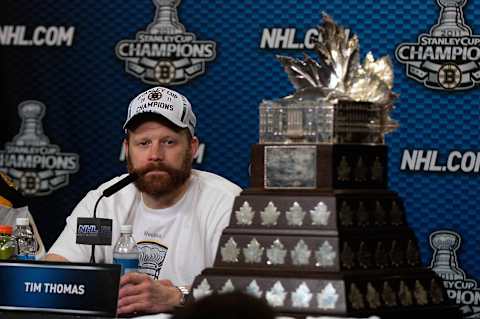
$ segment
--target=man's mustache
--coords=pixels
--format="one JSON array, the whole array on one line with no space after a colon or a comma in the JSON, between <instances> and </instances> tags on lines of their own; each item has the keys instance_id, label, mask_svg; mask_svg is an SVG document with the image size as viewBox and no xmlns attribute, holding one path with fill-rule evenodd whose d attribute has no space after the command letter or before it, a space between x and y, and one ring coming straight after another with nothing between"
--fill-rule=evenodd
<instances>
[{"instance_id":1,"label":"man's mustache","mask_svg":"<svg viewBox=\"0 0 480 319\"><path fill-rule=\"evenodd\" d=\"M150 172L158 171L162 171L166 172L170 174L175 171L175 169L163 163L150 163L145 166L144 167L135 169L134 172L140 176L143 176Z\"/></svg>"}]
</instances>

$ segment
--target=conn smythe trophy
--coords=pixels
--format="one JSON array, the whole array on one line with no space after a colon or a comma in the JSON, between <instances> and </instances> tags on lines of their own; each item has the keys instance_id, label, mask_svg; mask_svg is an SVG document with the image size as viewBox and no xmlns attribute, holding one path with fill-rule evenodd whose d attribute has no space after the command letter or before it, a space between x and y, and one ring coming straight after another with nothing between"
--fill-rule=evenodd
<instances>
[{"instance_id":1,"label":"conn smythe trophy","mask_svg":"<svg viewBox=\"0 0 480 319\"><path fill-rule=\"evenodd\" d=\"M406 223L403 202L387 185L387 147L384 143L384 135L399 126L389 117L396 95L392 93L393 71L388 56L375 61L370 53L360 64L358 39L325 15L323 26L319 28L320 37L315 49L320 58L318 62L307 56L302 61L282 56L278 58L296 89L295 94L273 101L263 101L260 105L260 143L252 146L251 187L236 198L229 226L222 234L213 268L206 269L193 282L191 298L195 300L209 294L240 290L264 299L281 314L302 318L308 316L333 315L343 317L378 315L382 318L403 318L408 314L431 315L447 314L451 319L459 315L456 307L447 305L441 279L432 271L421 266L417 242L414 234Z\"/></svg>"}]
</instances>

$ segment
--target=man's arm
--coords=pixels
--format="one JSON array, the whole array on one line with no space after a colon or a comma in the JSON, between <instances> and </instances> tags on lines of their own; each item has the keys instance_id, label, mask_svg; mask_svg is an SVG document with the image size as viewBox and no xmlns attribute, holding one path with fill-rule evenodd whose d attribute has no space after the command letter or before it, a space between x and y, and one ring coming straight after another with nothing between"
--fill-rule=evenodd
<instances>
[{"instance_id":1,"label":"man's arm","mask_svg":"<svg viewBox=\"0 0 480 319\"><path fill-rule=\"evenodd\" d=\"M64 257L60 255L51 253L50 253L46 255L42 258L42 260L47 261L53 261L64 262L68 262L68 260Z\"/></svg>"}]
</instances>

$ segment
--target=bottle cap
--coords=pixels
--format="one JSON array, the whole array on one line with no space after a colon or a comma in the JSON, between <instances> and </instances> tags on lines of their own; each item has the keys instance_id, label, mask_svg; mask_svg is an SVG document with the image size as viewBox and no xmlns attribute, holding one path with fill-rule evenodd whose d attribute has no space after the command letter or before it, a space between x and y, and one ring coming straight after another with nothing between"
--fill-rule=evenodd
<instances>
[{"instance_id":1,"label":"bottle cap","mask_svg":"<svg viewBox=\"0 0 480 319\"><path fill-rule=\"evenodd\" d=\"M120 233L132 233L132 225L121 225L120 228Z\"/></svg>"},{"instance_id":2,"label":"bottle cap","mask_svg":"<svg viewBox=\"0 0 480 319\"><path fill-rule=\"evenodd\" d=\"M12 235L12 233L13 227L9 225L0 225L0 234L3 234Z\"/></svg>"},{"instance_id":3,"label":"bottle cap","mask_svg":"<svg viewBox=\"0 0 480 319\"><path fill-rule=\"evenodd\" d=\"M29 219L24 217L20 217L16 219L16 225L19 226L28 226L29 224Z\"/></svg>"}]
</instances>

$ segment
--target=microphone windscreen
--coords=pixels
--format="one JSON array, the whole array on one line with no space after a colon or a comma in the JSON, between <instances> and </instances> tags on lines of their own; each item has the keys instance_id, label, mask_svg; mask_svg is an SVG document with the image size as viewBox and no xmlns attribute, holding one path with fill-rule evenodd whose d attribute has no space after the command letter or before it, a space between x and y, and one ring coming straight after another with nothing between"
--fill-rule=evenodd
<instances>
[{"instance_id":1,"label":"microphone windscreen","mask_svg":"<svg viewBox=\"0 0 480 319\"><path fill-rule=\"evenodd\" d=\"M138 177L138 175L134 173L131 173L116 183L112 185L103 191L103 196L108 197L112 195L120 190L129 184L135 181Z\"/></svg>"}]
</instances>

